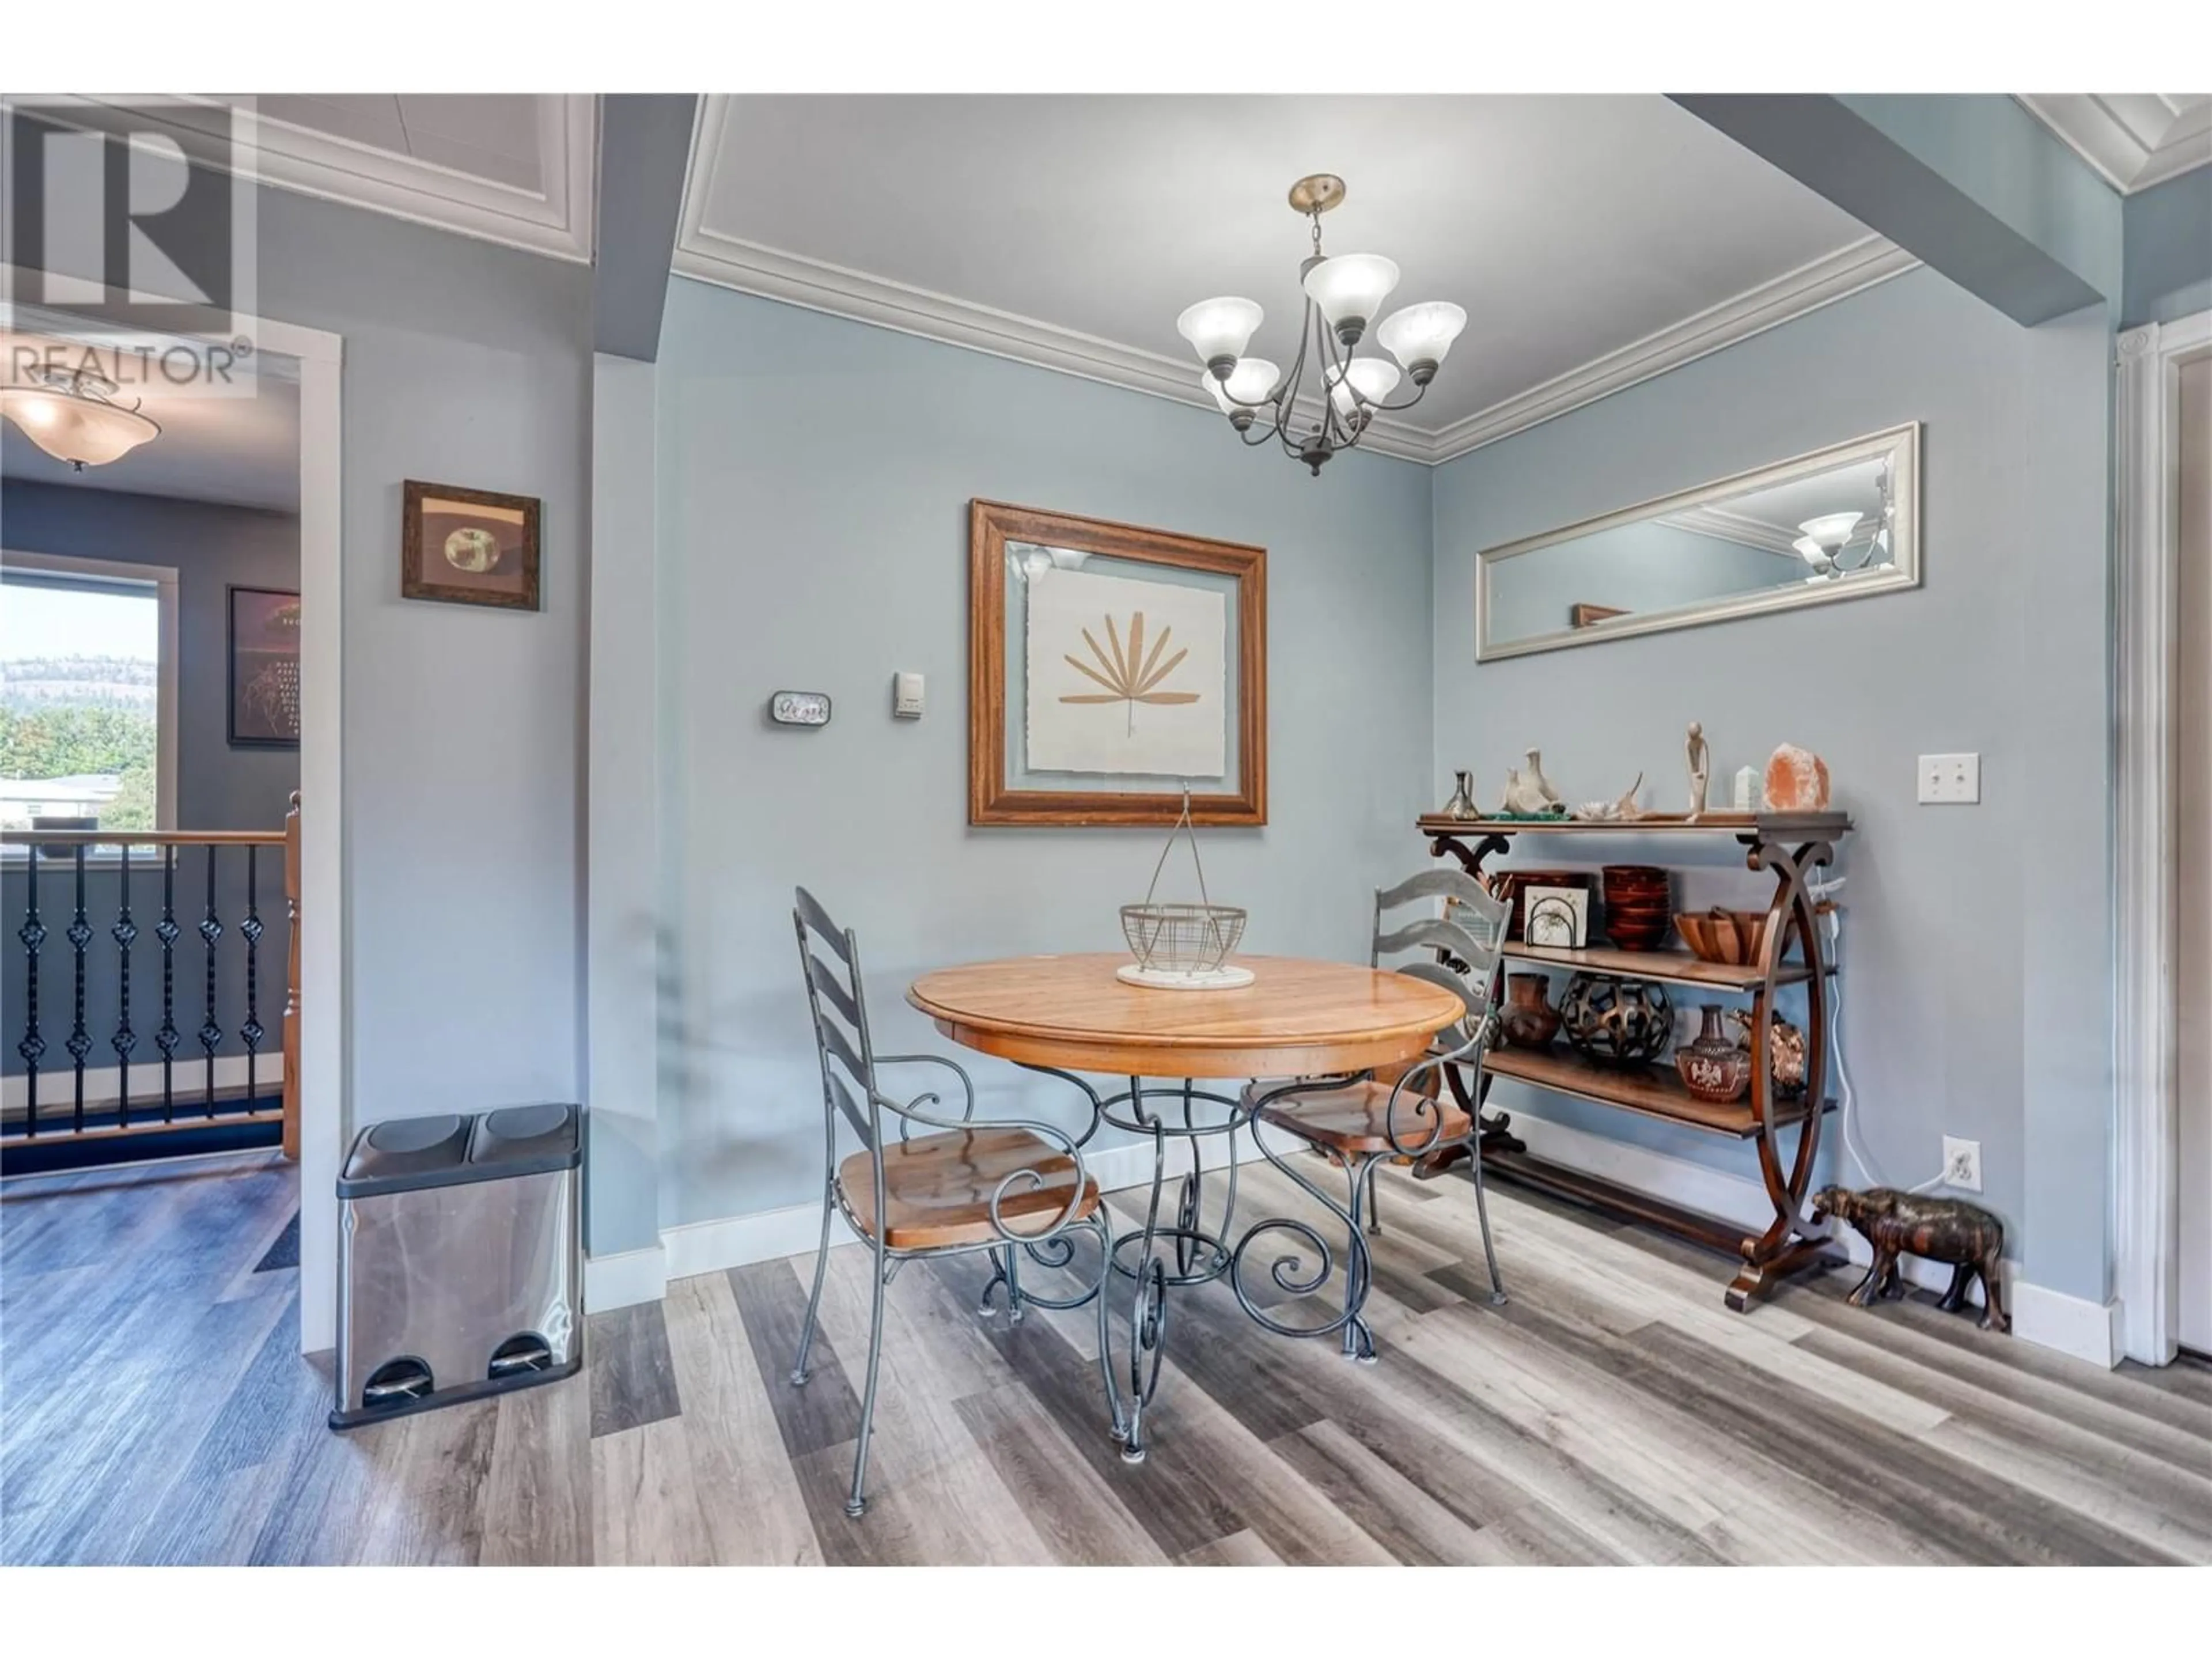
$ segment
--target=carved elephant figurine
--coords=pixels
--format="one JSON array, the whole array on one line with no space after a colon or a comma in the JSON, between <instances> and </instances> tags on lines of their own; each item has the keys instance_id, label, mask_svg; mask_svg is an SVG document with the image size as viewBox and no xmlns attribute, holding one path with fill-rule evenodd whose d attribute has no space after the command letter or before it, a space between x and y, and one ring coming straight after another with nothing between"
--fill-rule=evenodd
<instances>
[{"instance_id":1,"label":"carved elephant figurine","mask_svg":"<svg viewBox=\"0 0 2212 1659\"><path fill-rule=\"evenodd\" d=\"M1831 1185L1814 1196L1813 1219L1816 1225L1832 1215L1856 1227L1873 1248L1873 1265L1847 1299L1864 1308L1881 1297L1902 1295L1898 1257L1905 1253L1954 1266L1953 1281L1938 1304L1946 1312L1963 1307L1967 1290L1976 1275L1982 1280L1984 1305L1980 1328L2009 1333L2010 1319L2005 1307L2000 1266L2003 1240L2002 1222L1990 1212L1960 1200L1928 1197L1881 1187L1859 1192Z\"/></svg>"}]
</instances>

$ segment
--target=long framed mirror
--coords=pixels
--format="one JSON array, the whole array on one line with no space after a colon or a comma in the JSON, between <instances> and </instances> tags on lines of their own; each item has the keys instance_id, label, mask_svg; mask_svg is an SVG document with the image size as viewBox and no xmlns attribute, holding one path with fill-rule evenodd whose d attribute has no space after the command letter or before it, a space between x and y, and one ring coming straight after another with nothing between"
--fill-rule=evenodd
<instances>
[{"instance_id":1,"label":"long framed mirror","mask_svg":"<svg viewBox=\"0 0 2212 1659\"><path fill-rule=\"evenodd\" d=\"M1478 553L1476 575L1477 660L1488 661L1918 586L1919 425L1914 422Z\"/></svg>"}]
</instances>

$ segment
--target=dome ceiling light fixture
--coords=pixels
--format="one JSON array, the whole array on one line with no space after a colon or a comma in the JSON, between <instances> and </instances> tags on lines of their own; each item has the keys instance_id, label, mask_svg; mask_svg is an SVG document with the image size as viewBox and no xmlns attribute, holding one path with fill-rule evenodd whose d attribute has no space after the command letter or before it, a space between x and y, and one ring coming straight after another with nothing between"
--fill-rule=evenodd
<instances>
[{"instance_id":1,"label":"dome ceiling light fixture","mask_svg":"<svg viewBox=\"0 0 2212 1659\"><path fill-rule=\"evenodd\" d=\"M1202 301L1182 312L1176 325L1206 367L1200 380L1248 447L1274 440L1316 475L1334 453L1356 447L1377 413L1407 410L1419 401L1468 321L1463 308L1444 301L1407 305L1382 319L1371 333L1397 365L1377 355L1354 356L1400 277L1394 261L1371 252L1328 256L1322 252L1321 216L1346 199L1346 183L1333 173L1301 178L1289 191L1289 205L1310 220L1312 252L1299 269L1305 301L1297 351L1286 374L1267 359L1247 353L1265 316L1261 305L1230 295ZM1412 395L1395 404L1388 401L1403 379L1412 381ZM1318 415L1297 410L1302 390Z\"/></svg>"},{"instance_id":2,"label":"dome ceiling light fixture","mask_svg":"<svg viewBox=\"0 0 2212 1659\"><path fill-rule=\"evenodd\" d=\"M0 392L0 410L40 449L78 471L113 462L161 434L161 425L140 411L141 399L126 405L115 401L118 384L94 369L46 367L28 370L29 386L10 386Z\"/></svg>"}]
</instances>

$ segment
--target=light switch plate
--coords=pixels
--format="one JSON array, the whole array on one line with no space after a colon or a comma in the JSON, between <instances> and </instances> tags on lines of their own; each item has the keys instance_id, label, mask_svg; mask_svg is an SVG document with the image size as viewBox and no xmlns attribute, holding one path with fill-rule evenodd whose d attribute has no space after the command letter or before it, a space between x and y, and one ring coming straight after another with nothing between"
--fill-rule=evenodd
<instances>
[{"instance_id":1,"label":"light switch plate","mask_svg":"<svg viewBox=\"0 0 2212 1659\"><path fill-rule=\"evenodd\" d=\"M1919 757L1917 799L1920 804L1978 804L1980 798L1978 753L1924 755Z\"/></svg>"},{"instance_id":2,"label":"light switch plate","mask_svg":"<svg viewBox=\"0 0 2212 1659\"><path fill-rule=\"evenodd\" d=\"M925 696L924 676L919 673L901 672L895 674L893 712L896 718L921 719L924 712Z\"/></svg>"}]
</instances>

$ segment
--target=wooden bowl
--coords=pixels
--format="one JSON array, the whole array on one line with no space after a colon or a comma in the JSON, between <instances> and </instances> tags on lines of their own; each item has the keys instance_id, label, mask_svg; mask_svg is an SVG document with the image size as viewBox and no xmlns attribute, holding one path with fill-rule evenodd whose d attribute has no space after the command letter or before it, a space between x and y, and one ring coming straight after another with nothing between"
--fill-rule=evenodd
<instances>
[{"instance_id":1,"label":"wooden bowl","mask_svg":"<svg viewBox=\"0 0 2212 1659\"><path fill-rule=\"evenodd\" d=\"M1708 915L1680 915L1674 919L1674 927L1694 957L1704 962L1725 963L1735 962L1740 947L1732 921Z\"/></svg>"},{"instance_id":2,"label":"wooden bowl","mask_svg":"<svg viewBox=\"0 0 2212 1659\"><path fill-rule=\"evenodd\" d=\"M1763 951L1768 921L1767 913L1761 911L1715 912L1714 919L1717 928L1721 916L1725 915L1735 937L1739 953L1729 960L1744 964L1759 963Z\"/></svg>"}]
</instances>

